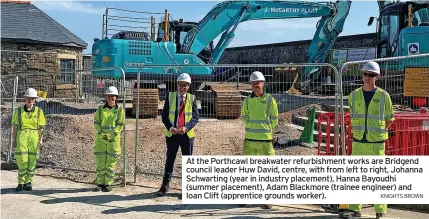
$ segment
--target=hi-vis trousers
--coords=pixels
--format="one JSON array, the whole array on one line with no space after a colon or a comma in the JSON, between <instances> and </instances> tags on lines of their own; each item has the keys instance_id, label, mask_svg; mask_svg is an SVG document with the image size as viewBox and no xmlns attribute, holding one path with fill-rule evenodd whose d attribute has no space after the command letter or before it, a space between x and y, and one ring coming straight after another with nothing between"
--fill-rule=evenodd
<instances>
[{"instance_id":1,"label":"hi-vis trousers","mask_svg":"<svg viewBox=\"0 0 429 219\"><path fill-rule=\"evenodd\" d=\"M38 145L39 141L39 131L30 129L24 129L22 130L18 130L16 138L16 150L14 154L18 167L18 184L32 183L33 178L36 167L36 162L39 157L38 153L39 149Z\"/></svg>"},{"instance_id":2,"label":"hi-vis trousers","mask_svg":"<svg viewBox=\"0 0 429 219\"><path fill-rule=\"evenodd\" d=\"M121 148L120 135L116 136L115 141L107 141L103 139L103 134L101 134L96 136L95 150L94 154L96 155L96 185L112 185L114 180L116 167L117 162L121 154Z\"/></svg>"},{"instance_id":3,"label":"hi-vis trousers","mask_svg":"<svg viewBox=\"0 0 429 219\"><path fill-rule=\"evenodd\" d=\"M275 154L275 150L274 150L272 141L256 141L244 139L243 154L244 155L257 155L274 156Z\"/></svg>"},{"instance_id":4,"label":"hi-vis trousers","mask_svg":"<svg viewBox=\"0 0 429 219\"><path fill-rule=\"evenodd\" d=\"M385 154L385 143L367 143L353 142L352 145L352 155L375 155L384 156ZM387 204L374 204L374 207L376 211L376 213L387 213ZM362 208L362 204L350 204L349 207L350 210L358 211L360 212Z\"/></svg>"}]
</instances>

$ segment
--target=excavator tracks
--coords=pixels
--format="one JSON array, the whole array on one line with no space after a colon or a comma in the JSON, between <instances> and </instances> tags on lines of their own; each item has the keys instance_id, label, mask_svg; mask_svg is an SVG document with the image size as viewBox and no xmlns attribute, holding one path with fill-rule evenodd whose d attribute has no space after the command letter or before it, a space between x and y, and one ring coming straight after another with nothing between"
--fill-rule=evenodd
<instances>
[{"instance_id":1,"label":"excavator tracks","mask_svg":"<svg viewBox=\"0 0 429 219\"><path fill-rule=\"evenodd\" d=\"M204 101L210 102L212 107L214 108L214 115L219 119L235 119L241 117L242 95L241 97L240 86L238 89L236 83L226 83L218 84L215 83L211 84L207 84L205 90L208 91L204 96L206 97L200 98ZM211 94L207 98L207 93Z\"/></svg>"},{"instance_id":2,"label":"excavator tracks","mask_svg":"<svg viewBox=\"0 0 429 219\"><path fill-rule=\"evenodd\" d=\"M139 119L140 117L147 118L156 118L158 115L158 107L159 93L158 89L141 89L138 93L139 97L139 103L140 101L139 108ZM137 97L137 89L133 89L132 108L132 115L136 117Z\"/></svg>"}]
</instances>

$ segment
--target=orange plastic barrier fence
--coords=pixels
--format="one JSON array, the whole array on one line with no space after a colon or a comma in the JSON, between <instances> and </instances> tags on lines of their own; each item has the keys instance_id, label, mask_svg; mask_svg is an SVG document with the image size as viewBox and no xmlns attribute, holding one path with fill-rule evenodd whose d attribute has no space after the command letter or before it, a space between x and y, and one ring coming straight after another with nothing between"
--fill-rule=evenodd
<instances>
[{"instance_id":1,"label":"orange plastic barrier fence","mask_svg":"<svg viewBox=\"0 0 429 219\"><path fill-rule=\"evenodd\" d=\"M386 142L385 147L386 150L385 155L429 155L429 113L395 113L395 120L389 128L389 138ZM338 138L335 138L335 113L327 112L328 113L323 113L318 116L318 155L336 155L336 144L339 140L339 155L342 155L342 150L341 135L344 134L346 143L346 155L351 155L353 138L351 127L351 118L350 113L345 113L344 118L345 130L340 130ZM340 115L338 120L340 125L341 119Z\"/></svg>"}]
</instances>

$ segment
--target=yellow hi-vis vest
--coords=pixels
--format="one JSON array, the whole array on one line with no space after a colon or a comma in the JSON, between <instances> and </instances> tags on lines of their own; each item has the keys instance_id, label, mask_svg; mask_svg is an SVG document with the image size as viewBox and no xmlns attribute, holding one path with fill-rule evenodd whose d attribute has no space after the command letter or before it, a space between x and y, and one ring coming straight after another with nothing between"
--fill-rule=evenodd
<instances>
[{"instance_id":1,"label":"yellow hi-vis vest","mask_svg":"<svg viewBox=\"0 0 429 219\"><path fill-rule=\"evenodd\" d=\"M369 104L368 109L366 107L362 87L352 91L348 97L350 108L352 128L353 138L359 140L363 140L364 134L366 131L366 140L369 142L376 142L383 141L388 139L388 133L386 127L386 120L394 121L394 112L390 96L387 92L380 88L377 89L372 99Z\"/></svg>"},{"instance_id":2,"label":"yellow hi-vis vest","mask_svg":"<svg viewBox=\"0 0 429 219\"><path fill-rule=\"evenodd\" d=\"M114 140L115 137L119 137L121 135L119 135L123 130L123 128L125 124L125 113L122 107L118 105L113 108L110 110L106 107L104 105L100 105L102 106L99 106L95 114L94 115L94 124L97 134L98 135L105 134L108 136L109 140L110 141Z\"/></svg>"},{"instance_id":3,"label":"yellow hi-vis vest","mask_svg":"<svg viewBox=\"0 0 429 219\"><path fill-rule=\"evenodd\" d=\"M192 119L193 103L195 99L195 96L191 94L187 93L186 95L185 106L185 125L189 123ZM175 127L174 121L175 119L175 113L177 101L177 92L169 92L169 120L173 127ZM191 129L186 132L189 138L194 138L194 129ZM172 135L171 131L165 129L165 134L167 137L171 137Z\"/></svg>"},{"instance_id":4,"label":"yellow hi-vis vest","mask_svg":"<svg viewBox=\"0 0 429 219\"><path fill-rule=\"evenodd\" d=\"M242 118L245 125L245 139L256 140L273 140L273 131L278 123L278 111L277 104L274 98L269 94L264 93L261 97L257 98L252 95L245 98L242 105Z\"/></svg>"},{"instance_id":5,"label":"yellow hi-vis vest","mask_svg":"<svg viewBox=\"0 0 429 219\"><path fill-rule=\"evenodd\" d=\"M26 112L24 109L25 105L22 105L24 106L18 108L17 112L14 113L12 120L12 124L19 130L28 129L33 130L37 130L42 129L46 126L46 121L43 110L37 106L33 106L32 110L30 112Z\"/></svg>"}]
</instances>

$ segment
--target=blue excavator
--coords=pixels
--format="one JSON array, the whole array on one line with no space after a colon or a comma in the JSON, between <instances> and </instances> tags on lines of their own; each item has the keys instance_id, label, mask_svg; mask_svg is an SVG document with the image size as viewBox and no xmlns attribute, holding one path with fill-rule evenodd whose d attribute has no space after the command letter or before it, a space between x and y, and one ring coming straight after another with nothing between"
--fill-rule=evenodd
<instances>
[{"instance_id":1,"label":"blue excavator","mask_svg":"<svg viewBox=\"0 0 429 219\"><path fill-rule=\"evenodd\" d=\"M122 78L122 73L118 70L101 71L100 69L115 67L123 67L126 79L136 79L140 68L142 66L140 75L142 82L139 86L141 89L140 94L146 104L143 108L148 112L157 112L159 94L157 90L160 83L164 84L167 91L175 90L175 80L178 74L185 72L191 75L193 82L190 90L197 91L203 82L209 82L214 80L216 70L214 65L217 64L222 54L233 38L235 30L240 23L253 20L303 18L321 17L316 26L316 32L307 52L308 63L324 63L331 49L342 30L351 5L351 1L321 2L287 1L224 1L214 6L200 22L185 22L181 19L177 20L169 20L169 15L166 9L163 21L158 24L158 31L157 38L154 37L154 28L155 24L151 24L151 34L146 32L122 31L114 35L109 39L106 35L101 39L95 39L92 47L93 63L92 73L94 77L101 78L105 77ZM241 96L238 90L232 91L218 88L212 84L211 90L202 96L212 95L213 105L218 117L225 115L232 117L239 117L241 110ZM317 69L307 68L301 77L311 78L317 78ZM214 47L213 42L220 35L218 43ZM162 65L182 65L179 67L167 67ZM186 65L193 65L187 68Z\"/></svg>"},{"instance_id":2,"label":"blue excavator","mask_svg":"<svg viewBox=\"0 0 429 219\"><path fill-rule=\"evenodd\" d=\"M429 1L415 0L417 1L378 1L379 11L379 16L377 19L377 29L378 37L376 58L388 58L402 56L409 56L429 53ZM427 90L429 78L429 57L411 57L394 61L381 62L380 67L384 76L386 76L387 80L379 80L379 86L385 88L391 95L393 102L400 104L406 103L411 108L429 107L429 91ZM367 25L372 25L375 17L371 17Z\"/></svg>"}]
</instances>

